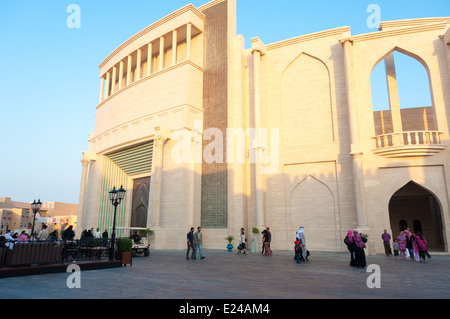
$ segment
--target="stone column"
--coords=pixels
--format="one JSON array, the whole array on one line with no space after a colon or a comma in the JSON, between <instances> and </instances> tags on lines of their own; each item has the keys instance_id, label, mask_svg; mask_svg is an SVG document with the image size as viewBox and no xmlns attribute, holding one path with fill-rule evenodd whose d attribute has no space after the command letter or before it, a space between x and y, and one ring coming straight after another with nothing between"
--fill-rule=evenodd
<instances>
[{"instance_id":1,"label":"stone column","mask_svg":"<svg viewBox=\"0 0 450 319\"><path fill-rule=\"evenodd\" d=\"M123 85L123 76L124 62L125 61L121 60L119 66L119 77L118 90L122 89Z\"/></svg>"},{"instance_id":2,"label":"stone column","mask_svg":"<svg viewBox=\"0 0 450 319\"><path fill-rule=\"evenodd\" d=\"M153 209L153 227L160 227L160 204L161 192L162 174L163 160L164 144L169 138L169 130L157 127L155 129L155 136L153 150L151 183L150 188L150 209Z\"/></svg>"},{"instance_id":3,"label":"stone column","mask_svg":"<svg viewBox=\"0 0 450 319\"><path fill-rule=\"evenodd\" d=\"M105 80L105 76L103 76L101 77L100 86L100 90L99 103L101 103L103 101L104 93Z\"/></svg>"},{"instance_id":4,"label":"stone column","mask_svg":"<svg viewBox=\"0 0 450 319\"><path fill-rule=\"evenodd\" d=\"M82 167L82 173L80 187L78 207L77 217L77 221L78 225L77 229L82 229L86 228L84 221L84 213L85 199L87 183L88 178L89 166L91 162L96 160L95 154L87 152L83 152L83 158L81 159Z\"/></svg>"},{"instance_id":5,"label":"stone column","mask_svg":"<svg viewBox=\"0 0 450 319\"><path fill-rule=\"evenodd\" d=\"M115 93L115 85L117 74L117 68L115 65L113 68L111 84L111 95Z\"/></svg>"},{"instance_id":6,"label":"stone column","mask_svg":"<svg viewBox=\"0 0 450 319\"><path fill-rule=\"evenodd\" d=\"M173 30L172 45L172 65L175 65L177 61L177 29Z\"/></svg>"},{"instance_id":7,"label":"stone column","mask_svg":"<svg viewBox=\"0 0 450 319\"><path fill-rule=\"evenodd\" d=\"M261 56L265 54L265 48L263 43L258 38L254 38L252 41L253 69L253 107L254 123L256 135L254 141L252 141L256 163L255 164L255 185L256 207L256 227L261 230L265 228L264 203L263 199L264 195L263 183L261 171L262 151L261 147L260 134L261 127L260 122L260 64Z\"/></svg>"},{"instance_id":8,"label":"stone column","mask_svg":"<svg viewBox=\"0 0 450 319\"><path fill-rule=\"evenodd\" d=\"M447 64L449 75L450 73L450 28L448 28L444 35L441 36L440 38L441 38L443 42L445 47L445 51L447 56Z\"/></svg>"},{"instance_id":9,"label":"stone column","mask_svg":"<svg viewBox=\"0 0 450 319\"><path fill-rule=\"evenodd\" d=\"M353 174L356 210L358 229L367 229L367 218L365 192L364 174L363 167L363 153L361 149L359 133L358 114L357 104L355 94L353 74L353 66L352 51L353 41L348 38L341 40L344 49L345 65L347 100L347 104L349 116L351 139L351 151L353 170Z\"/></svg>"},{"instance_id":10,"label":"stone column","mask_svg":"<svg viewBox=\"0 0 450 319\"><path fill-rule=\"evenodd\" d=\"M128 55L127 68L127 85L130 85L132 81L131 73L132 71L132 55L130 55L132 54Z\"/></svg>"},{"instance_id":11,"label":"stone column","mask_svg":"<svg viewBox=\"0 0 450 319\"><path fill-rule=\"evenodd\" d=\"M147 75L148 77L151 73L152 59L152 54L153 46L151 42L148 45L147 62Z\"/></svg>"},{"instance_id":12,"label":"stone column","mask_svg":"<svg viewBox=\"0 0 450 319\"><path fill-rule=\"evenodd\" d=\"M386 78L387 82L388 91L390 108L392 121L393 133L398 133L403 131L402 126L402 121L400 107L396 74L394 59L394 55L393 52L387 56L384 61L385 61Z\"/></svg>"},{"instance_id":13,"label":"stone column","mask_svg":"<svg viewBox=\"0 0 450 319\"><path fill-rule=\"evenodd\" d=\"M158 71L162 70L164 66L164 60L165 60L164 56L164 52L165 40L163 36L161 38L160 36L160 41L159 58L159 69Z\"/></svg>"},{"instance_id":14,"label":"stone column","mask_svg":"<svg viewBox=\"0 0 450 319\"><path fill-rule=\"evenodd\" d=\"M192 24L190 23L187 24L186 42L186 60L188 60L190 59L191 47L191 42L192 28Z\"/></svg>"},{"instance_id":15,"label":"stone column","mask_svg":"<svg viewBox=\"0 0 450 319\"><path fill-rule=\"evenodd\" d=\"M106 86L105 91L106 89L105 98L107 98L109 96L110 92L110 87L111 77L111 73L108 71L106 75Z\"/></svg>"},{"instance_id":16,"label":"stone column","mask_svg":"<svg viewBox=\"0 0 450 319\"><path fill-rule=\"evenodd\" d=\"M142 51L143 50L139 49L137 51L137 59L136 70L136 74L135 81L138 81L141 77L141 65L142 55Z\"/></svg>"}]
</instances>

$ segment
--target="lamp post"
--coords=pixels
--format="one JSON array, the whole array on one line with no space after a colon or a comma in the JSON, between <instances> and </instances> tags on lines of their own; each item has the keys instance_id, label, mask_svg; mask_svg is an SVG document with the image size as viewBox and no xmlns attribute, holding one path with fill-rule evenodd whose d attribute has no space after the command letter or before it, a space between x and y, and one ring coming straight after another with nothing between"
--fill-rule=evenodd
<instances>
[{"instance_id":1,"label":"lamp post","mask_svg":"<svg viewBox=\"0 0 450 319\"><path fill-rule=\"evenodd\" d=\"M32 236L34 232L35 223L36 215L39 211L42 205L42 202L41 204L40 200L39 198L37 203L35 199L33 202L32 204L31 202L31 207L32 211L34 214L33 223L31 233L30 237L31 236Z\"/></svg>"},{"instance_id":2,"label":"lamp post","mask_svg":"<svg viewBox=\"0 0 450 319\"><path fill-rule=\"evenodd\" d=\"M124 190L122 186L117 190L116 189L114 185L113 190L112 189L109 193L109 199L111 200L112 204L114 207L114 211L113 226L111 238L111 247L110 260L115 260L114 248L115 242L115 236L116 216L117 206L119 205L125 196L126 191Z\"/></svg>"}]
</instances>

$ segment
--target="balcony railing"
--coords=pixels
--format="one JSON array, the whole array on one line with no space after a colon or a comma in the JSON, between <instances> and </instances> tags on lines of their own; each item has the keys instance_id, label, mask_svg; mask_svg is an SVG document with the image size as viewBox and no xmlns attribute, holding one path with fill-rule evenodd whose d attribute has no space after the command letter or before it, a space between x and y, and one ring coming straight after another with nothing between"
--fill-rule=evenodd
<instances>
[{"instance_id":1,"label":"balcony railing","mask_svg":"<svg viewBox=\"0 0 450 319\"><path fill-rule=\"evenodd\" d=\"M400 132L380 135L372 138L375 140L375 146L374 153L382 156L391 157L404 157L427 156L433 155L445 149L447 147L441 143L441 135L444 132L436 131L408 131L404 132Z\"/></svg>"}]
</instances>

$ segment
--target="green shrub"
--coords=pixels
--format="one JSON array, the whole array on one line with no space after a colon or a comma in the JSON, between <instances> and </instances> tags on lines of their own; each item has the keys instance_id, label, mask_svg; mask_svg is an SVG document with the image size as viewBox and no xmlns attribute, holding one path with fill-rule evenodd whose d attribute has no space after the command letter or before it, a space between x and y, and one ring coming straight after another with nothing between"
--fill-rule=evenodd
<instances>
[{"instance_id":1,"label":"green shrub","mask_svg":"<svg viewBox=\"0 0 450 319\"><path fill-rule=\"evenodd\" d=\"M126 252L131 251L131 250L133 243L131 239L129 238L123 238L119 239L117 247L119 252Z\"/></svg>"}]
</instances>

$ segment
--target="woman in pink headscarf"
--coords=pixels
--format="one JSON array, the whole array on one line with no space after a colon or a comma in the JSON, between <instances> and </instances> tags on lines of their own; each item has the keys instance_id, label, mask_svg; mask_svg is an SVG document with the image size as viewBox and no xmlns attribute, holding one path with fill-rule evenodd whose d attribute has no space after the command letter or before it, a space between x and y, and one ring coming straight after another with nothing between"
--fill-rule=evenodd
<instances>
[{"instance_id":1,"label":"woman in pink headscarf","mask_svg":"<svg viewBox=\"0 0 450 319\"><path fill-rule=\"evenodd\" d=\"M415 236L407 229L405 230L404 230L406 237L406 248L408 251L411 260L414 260L414 248L413 244L415 241Z\"/></svg>"},{"instance_id":2,"label":"woman in pink headscarf","mask_svg":"<svg viewBox=\"0 0 450 319\"><path fill-rule=\"evenodd\" d=\"M417 236L415 238L415 243L418 248L419 258L420 256L420 262L425 262L426 246L426 240L424 236L419 232L417 232Z\"/></svg>"},{"instance_id":3,"label":"woman in pink headscarf","mask_svg":"<svg viewBox=\"0 0 450 319\"><path fill-rule=\"evenodd\" d=\"M349 229L346 238L345 236L344 243L346 244L351 256L351 260L349 265L352 267L355 267L355 247L354 249L355 243L353 237L353 232L350 230Z\"/></svg>"},{"instance_id":4,"label":"woman in pink headscarf","mask_svg":"<svg viewBox=\"0 0 450 319\"><path fill-rule=\"evenodd\" d=\"M367 242L367 239L359 234L355 229L353 235L353 236L355 244L355 266L359 268L365 268L366 266L366 261L364 248L366 247L365 242Z\"/></svg>"}]
</instances>

